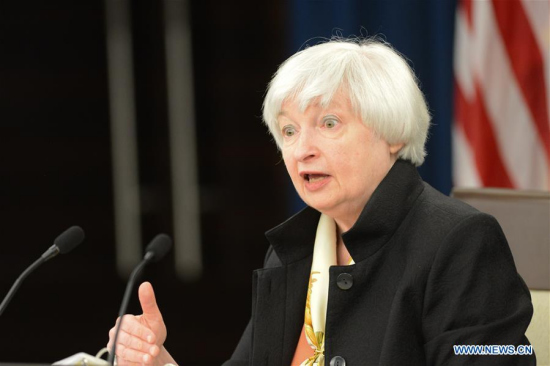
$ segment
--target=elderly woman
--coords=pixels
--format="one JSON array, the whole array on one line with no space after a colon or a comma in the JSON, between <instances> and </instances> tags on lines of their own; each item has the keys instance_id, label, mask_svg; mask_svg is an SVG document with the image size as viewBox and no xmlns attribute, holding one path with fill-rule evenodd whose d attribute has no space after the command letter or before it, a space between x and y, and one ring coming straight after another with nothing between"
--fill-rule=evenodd
<instances>
[{"instance_id":1,"label":"elderly woman","mask_svg":"<svg viewBox=\"0 0 550 366\"><path fill-rule=\"evenodd\" d=\"M388 365L535 364L534 355L516 356L476 356L456 355L452 345L529 345L524 334L533 313L528 290L516 271L506 239L494 218L441 194L422 181L416 169L425 159L424 147L430 119L426 104L412 71L402 57L386 44L372 40L336 40L308 48L294 55L281 65L270 84L264 103L264 119L280 150L295 188L308 207L265 234L270 244L263 268L254 272L252 318L232 357L223 365L321 365L342 366ZM140 286L139 295L144 315L125 318L117 350L119 364L136 362L162 364L174 362L163 346L166 330L150 284Z\"/></svg>"}]
</instances>

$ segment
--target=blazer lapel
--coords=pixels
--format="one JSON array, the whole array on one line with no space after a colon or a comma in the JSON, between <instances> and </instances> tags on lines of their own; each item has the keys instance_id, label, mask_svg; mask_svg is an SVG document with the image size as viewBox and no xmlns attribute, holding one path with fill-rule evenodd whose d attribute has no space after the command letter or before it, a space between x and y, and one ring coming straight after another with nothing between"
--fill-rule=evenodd
<instances>
[{"instance_id":1,"label":"blazer lapel","mask_svg":"<svg viewBox=\"0 0 550 366\"><path fill-rule=\"evenodd\" d=\"M251 365L258 366L271 366L290 365L298 342L304 319L304 312L312 256L286 266L256 270L253 276L253 345L251 355Z\"/></svg>"},{"instance_id":2,"label":"blazer lapel","mask_svg":"<svg viewBox=\"0 0 550 366\"><path fill-rule=\"evenodd\" d=\"M290 365L294 356L296 349L304 323L304 317L309 278L311 270L312 259L312 255L302 260L294 263L287 266L287 295L284 339L283 356L283 360L282 365Z\"/></svg>"}]
</instances>

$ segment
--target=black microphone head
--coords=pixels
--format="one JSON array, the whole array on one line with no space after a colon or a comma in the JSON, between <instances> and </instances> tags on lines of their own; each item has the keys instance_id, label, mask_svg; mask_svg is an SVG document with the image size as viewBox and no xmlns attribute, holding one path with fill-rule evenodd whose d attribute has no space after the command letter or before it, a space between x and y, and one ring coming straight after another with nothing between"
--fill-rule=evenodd
<instances>
[{"instance_id":1,"label":"black microphone head","mask_svg":"<svg viewBox=\"0 0 550 366\"><path fill-rule=\"evenodd\" d=\"M63 254L67 253L74 249L77 246L84 240L85 236L83 229L78 226L73 226L68 229L62 233L54 240L54 244L58 247L60 253Z\"/></svg>"},{"instance_id":2,"label":"black microphone head","mask_svg":"<svg viewBox=\"0 0 550 366\"><path fill-rule=\"evenodd\" d=\"M170 249L172 245L172 240L168 235L164 234L159 234L149 244L146 249L146 257L149 257L151 261L156 262L163 258L167 253Z\"/></svg>"}]
</instances>

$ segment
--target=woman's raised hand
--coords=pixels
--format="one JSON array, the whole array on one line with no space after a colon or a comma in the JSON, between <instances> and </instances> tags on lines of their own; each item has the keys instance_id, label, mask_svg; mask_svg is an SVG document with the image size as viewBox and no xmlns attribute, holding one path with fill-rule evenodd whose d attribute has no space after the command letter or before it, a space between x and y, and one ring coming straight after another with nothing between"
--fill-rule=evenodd
<instances>
[{"instance_id":1,"label":"woman's raised hand","mask_svg":"<svg viewBox=\"0 0 550 366\"><path fill-rule=\"evenodd\" d=\"M116 351L117 361L118 365L140 365L144 364L155 365L164 365L168 363L175 363L174 361L163 346L166 339L167 333L166 327L159 309L157 305L152 285L148 282L144 282L140 286L138 291L139 299L143 313L139 316L129 315L125 315L117 340ZM111 350L115 335L116 328L120 319L118 319L115 325L109 332L109 341L107 348Z\"/></svg>"}]
</instances>

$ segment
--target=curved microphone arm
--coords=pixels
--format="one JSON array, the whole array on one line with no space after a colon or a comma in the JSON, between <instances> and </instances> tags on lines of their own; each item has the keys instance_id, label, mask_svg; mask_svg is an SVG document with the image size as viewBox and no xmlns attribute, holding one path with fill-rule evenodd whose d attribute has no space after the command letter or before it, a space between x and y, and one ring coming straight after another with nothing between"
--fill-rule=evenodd
<instances>
[{"instance_id":1,"label":"curved microphone arm","mask_svg":"<svg viewBox=\"0 0 550 366\"><path fill-rule=\"evenodd\" d=\"M24 279L38 267L46 261L45 257L40 257L25 270L16 280L12 286L10 290L0 305L0 317L2 314L22 283Z\"/></svg>"}]
</instances>

